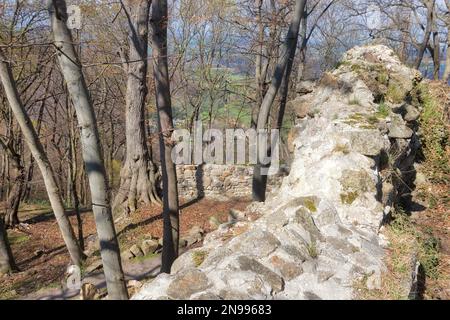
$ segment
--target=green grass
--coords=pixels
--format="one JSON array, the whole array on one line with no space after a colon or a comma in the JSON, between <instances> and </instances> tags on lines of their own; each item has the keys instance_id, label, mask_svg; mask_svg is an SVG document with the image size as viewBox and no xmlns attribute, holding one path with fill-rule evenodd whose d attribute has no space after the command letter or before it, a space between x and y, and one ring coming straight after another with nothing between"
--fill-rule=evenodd
<instances>
[{"instance_id":1,"label":"green grass","mask_svg":"<svg viewBox=\"0 0 450 320\"><path fill-rule=\"evenodd\" d=\"M430 230L424 232L418 229L416 226L406 214L402 208L397 207L392 214L393 219L390 224L386 226L385 234L389 241L389 254L385 262L388 269L382 276L382 284L381 289L369 290L366 286L367 276L355 283L355 289L357 289L359 299L378 300L404 300L408 299L409 291L399 285L407 280L411 277L412 267L411 263L414 256L416 256L427 277L431 279L436 279L440 278L439 263L440 263L439 242L432 234Z\"/></svg>"},{"instance_id":2,"label":"green grass","mask_svg":"<svg viewBox=\"0 0 450 320\"><path fill-rule=\"evenodd\" d=\"M403 102L405 98L405 94L401 87L397 85L392 83L388 87L386 95L386 99L391 102L397 104Z\"/></svg>"},{"instance_id":3,"label":"green grass","mask_svg":"<svg viewBox=\"0 0 450 320\"><path fill-rule=\"evenodd\" d=\"M27 235L19 234L11 232L8 236L8 239L11 245L17 245L25 243L30 240L30 237Z\"/></svg>"},{"instance_id":4,"label":"green grass","mask_svg":"<svg viewBox=\"0 0 450 320\"><path fill-rule=\"evenodd\" d=\"M136 257L131 260L134 263L141 263L149 259L151 259L159 255L158 253L150 253L148 254L140 257Z\"/></svg>"},{"instance_id":5,"label":"green grass","mask_svg":"<svg viewBox=\"0 0 450 320\"><path fill-rule=\"evenodd\" d=\"M387 106L385 102L381 102L378 107L378 110L376 114L377 117L384 118L388 117L390 113L390 108Z\"/></svg>"},{"instance_id":6,"label":"green grass","mask_svg":"<svg viewBox=\"0 0 450 320\"><path fill-rule=\"evenodd\" d=\"M423 132L422 139L424 158L425 156L427 174L429 175L432 182L449 182L450 168L448 157L446 153L446 149L449 145L449 132L443 116L444 112L443 107L440 103L433 98L426 84L421 84L420 95L423 106L423 111L421 115L420 122L421 128Z\"/></svg>"}]
</instances>

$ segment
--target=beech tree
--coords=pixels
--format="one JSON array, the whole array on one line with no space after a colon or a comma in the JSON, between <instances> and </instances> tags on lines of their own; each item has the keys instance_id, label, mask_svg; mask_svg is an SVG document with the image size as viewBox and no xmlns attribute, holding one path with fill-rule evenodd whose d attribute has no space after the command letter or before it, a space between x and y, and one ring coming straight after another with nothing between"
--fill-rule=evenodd
<instances>
[{"instance_id":1,"label":"beech tree","mask_svg":"<svg viewBox=\"0 0 450 320\"><path fill-rule=\"evenodd\" d=\"M178 256L179 238L179 206L177 182L177 178L175 165L171 158L172 154L173 143L171 136L174 129L173 122L170 87L170 79L168 70L167 47L167 37L168 9L166 0L153 0L152 7L152 17L151 21L152 31L153 69L155 81L155 88L158 122L163 190L163 217L164 221L163 238L163 246L161 272L165 273L169 273L173 262Z\"/></svg>"},{"instance_id":2,"label":"beech tree","mask_svg":"<svg viewBox=\"0 0 450 320\"><path fill-rule=\"evenodd\" d=\"M65 0L49 0L48 5L55 45L57 49L60 67L66 82L68 91L73 103L81 132L82 153L88 177L92 201L92 210L94 214L100 246L101 255L109 298L114 300L123 299L128 299L128 295L120 257L120 251L112 215L108 191L108 186L99 137L95 113L82 71L81 64L75 51L71 34L67 26L67 9Z\"/></svg>"},{"instance_id":3,"label":"beech tree","mask_svg":"<svg viewBox=\"0 0 450 320\"><path fill-rule=\"evenodd\" d=\"M137 208L139 203L161 203L157 190L158 175L156 167L151 158L151 154L147 145L147 137L145 123L145 109L148 90L147 84L149 12L152 1L144 0L128 0L125 5L122 1L122 8L125 13L129 28L128 44L129 50L128 55L122 54L123 63L128 75L126 97L126 159L121 171L121 183L113 205L116 213L121 206L127 214L133 213Z\"/></svg>"}]
</instances>

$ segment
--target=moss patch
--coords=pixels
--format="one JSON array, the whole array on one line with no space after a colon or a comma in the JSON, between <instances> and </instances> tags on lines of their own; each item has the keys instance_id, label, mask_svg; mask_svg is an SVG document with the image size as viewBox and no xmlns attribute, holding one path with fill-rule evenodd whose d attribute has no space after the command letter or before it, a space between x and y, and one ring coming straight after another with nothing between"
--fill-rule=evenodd
<instances>
[{"instance_id":1,"label":"moss patch","mask_svg":"<svg viewBox=\"0 0 450 320\"><path fill-rule=\"evenodd\" d=\"M316 203L311 199L305 199L304 204L305 207L312 213L318 212L317 211Z\"/></svg>"},{"instance_id":2,"label":"moss patch","mask_svg":"<svg viewBox=\"0 0 450 320\"><path fill-rule=\"evenodd\" d=\"M350 192L346 193L343 193L340 195L341 201L343 204L350 205L354 203L354 202L357 198L359 194L357 193L359 192Z\"/></svg>"},{"instance_id":3,"label":"moss patch","mask_svg":"<svg viewBox=\"0 0 450 320\"><path fill-rule=\"evenodd\" d=\"M196 251L192 252L192 260L194 263L196 267L198 267L203 263L206 258L208 254L206 251Z\"/></svg>"}]
</instances>

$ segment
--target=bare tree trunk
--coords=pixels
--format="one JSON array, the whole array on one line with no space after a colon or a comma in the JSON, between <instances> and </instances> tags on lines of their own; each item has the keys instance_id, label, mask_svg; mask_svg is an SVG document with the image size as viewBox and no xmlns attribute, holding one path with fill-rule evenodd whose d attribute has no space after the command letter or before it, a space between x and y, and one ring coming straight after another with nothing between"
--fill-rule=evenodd
<instances>
[{"instance_id":1,"label":"bare tree trunk","mask_svg":"<svg viewBox=\"0 0 450 320\"><path fill-rule=\"evenodd\" d=\"M426 27L424 31L424 37L423 41L420 45L415 62L414 67L419 70L426 50L428 46L431 36L433 26L434 14L435 0L425 0L425 4L427 8L427 22Z\"/></svg>"},{"instance_id":2,"label":"bare tree trunk","mask_svg":"<svg viewBox=\"0 0 450 320\"><path fill-rule=\"evenodd\" d=\"M55 178L54 173L30 119L24 108L15 84L11 68L9 63L4 56L2 51L0 51L0 75L9 104L22 131L24 137L33 156L41 171L47 191L50 202L61 232L62 236L67 247L72 260L75 265L80 265L83 259L83 254L76 240L72 227L68 218L65 213L63 204Z\"/></svg>"},{"instance_id":3,"label":"bare tree trunk","mask_svg":"<svg viewBox=\"0 0 450 320\"><path fill-rule=\"evenodd\" d=\"M271 84L265 96L261 106L258 118L257 129L260 130L265 130L267 126L271 108L279 90L285 73L290 60L295 56L300 26L304 10L306 4L306 0L296 0L294 14L283 46L281 55L278 62L273 75ZM252 186L253 192L253 201L264 202L265 198L267 180L267 176L261 174L262 165L258 162L255 166L253 176L253 182Z\"/></svg>"},{"instance_id":4,"label":"bare tree trunk","mask_svg":"<svg viewBox=\"0 0 450 320\"><path fill-rule=\"evenodd\" d=\"M441 62L440 55L440 46L439 33L437 21L438 17L437 16L436 8L434 5L433 9L433 13L432 18L433 18L432 25L432 29L433 47L432 54L434 69L433 73L433 77L435 80L439 80L440 72L440 66Z\"/></svg>"},{"instance_id":5,"label":"bare tree trunk","mask_svg":"<svg viewBox=\"0 0 450 320\"><path fill-rule=\"evenodd\" d=\"M296 79L296 91L299 91L299 86L302 80L303 80L305 67L306 63L306 56L307 46L309 39L307 32L308 24L308 14L306 6L305 6L301 25L301 29L300 34L302 41L299 54L300 58Z\"/></svg>"},{"instance_id":6,"label":"bare tree trunk","mask_svg":"<svg viewBox=\"0 0 450 320\"><path fill-rule=\"evenodd\" d=\"M126 160L121 172L121 183L114 202L114 215L123 210L127 215L135 211L140 203L161 203L157 191L157 169L152 161L147 144L147 138L145 124L145 104L148 91L147 84L148 34L149 12L151 1L146 0L130 1L123 8L126 13L130 30L128 39L129 49L128 60L123 62L128 72L128 78L126 98Z\"/></svg>"},{"instance_id":7,"label":"bare tree trunk","mask_svg":"<svg viewBox=\"0 0 450 320\"><path fill-rule=\"evenodd\" d=\"M264 94L264 90L265 76L263 80L263 62L262 64L263 56L263 52L265 36L265 27L262 20L262 12L263 0L256 0L257 11L256 22L258 26L258 38L256 58L255 65L255 78L257 91L256 94L256 103L252 109L251 128L256 128L257 124L258 114L263 98Z\"/></svg>"},{"instance_id":8,"label":"bare tree trunk","mask_svg":"<svg viewBox=\"0 0 450 320\"><path fill-rule=\"evenodd\" d=\"M121 263L119 246L114 226L108 192L108 187L96 119L95 113L77 55L74 48L71 34L67 27L67 8L64 0L49 0L48 6L55 44L58 51L58 58L63 75L76 112L81 134L82 153L88 177L92 199L92 207L96 224L109 299L129 299Z\"/></svg>"},{"instance_id":9,"label":"bare tree trunk","mask_svg":"<svg viewBox=\"0 0 450 320\"><path fill-rule=\"evenodd\" d=\"M25 171L21 161L20 157L11 146L7 146L5 142L0 138L0 150L3 150L9 157L13 172L14 180L6 202L6 210L4 220L5 227L8 228L16 226L19 222L18 213L21 197L23 190L25 175Z\"/></svg>"},{"instance_id":10,"label":"bare tree trunk","mask_svg":"<svg viewBox=\"0 0 450 320\"><path fill-rule=\"evenodd\" d=\"M14 259L8 239L7 233L4 222L3 216L0 216L0 276L6 274L13 272L19 271Z\"/></svg>"},{"instance_id":11,"label":"bare tree trunk","mask_svg":"<svg viewBox=\"0 0 450 320\"><path fill-rule=\"evenodd\" d=\"M409 59L408 48L409 40L411 36L410 32L411 26L411 16L409 11L408 14L403 13L405 12L400 11L401 22L401 26L400 30L402 35L401 36L401 41L400 58L403 63L408 63ZM402 11L402 8L398 9Z\"/></svg>"},{"instance_id":12,"label":"bare tree trunk","mask_svg":"<svg viewBox=\"0 0 450 320\"><path fill-rule=\"evenodd\" d=\"M445 68L442 79L447 85L450 79L450 0L446 0L445 3L447 11L445 14L445 19L447 30L447 38L446 59L446 63Z\"/></svg>"},{"instance_id":13,"label":"bare tree trunk","mask_svg":"<svg viewBox=\"0 0 450 320\"><path fill-rule=\"evenodd\" d=\"M85 250L84 242L83 227L83 223L80 210L80 204L77 187L77 173L78 169L76 147L76 142L75 121L75 117L69 100L67 106L68 109L67 116L69 120L69 150L68 159L69 165L68 184L69 182L68 188L70 191L70 199L69 199L73 206L76 215L77 221L78 238L79 244L82 250Z\"/></svg>"},{"instance_id":14,"label":"bare tree trunk","mask_svg":"<svg viewBox=\"0 0 450 320\"><path fill-rule=\"evenodd\" d=\"M171 157L173 143L171 136L174 129L173 124L169 75L168 71L167 50L167 29L168 9L166 0L153 0L152 7L152 24L153 68L154 72L156 96L156 101L158 112L158 123L162 172L163 192L163 210L164 226L162 259L161 272L166 273L170 273L171 266L174 260L178 257L179 235L179 208L177 182L176 169Z\"/></svg>"}]
</instances>

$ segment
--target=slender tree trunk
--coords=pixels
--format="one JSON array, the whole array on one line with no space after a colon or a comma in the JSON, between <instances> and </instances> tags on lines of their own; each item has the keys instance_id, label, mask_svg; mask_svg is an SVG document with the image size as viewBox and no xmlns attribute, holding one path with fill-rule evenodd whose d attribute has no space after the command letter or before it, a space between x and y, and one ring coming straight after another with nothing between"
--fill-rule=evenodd
<instances>
[{"instance_id":1,"label":"slender tree trunk","mask_svg":"<svg viewBox=\"0 0 450 320\"><path fill-rule=\"evenodd\" d=\"M16 226L19 222L18 213L21 197L23 190L25 175L25 171L21 161L20 157L11 146L7 146L5 142L0 138L0 150L3 150L9 157L12 168L14 178L13 180L12 187L9 193L8 198L6 202L6 210L4 219L4 223L6 228L10 228Z\"/></svg>"},{"instance_id":2,"label":"slender tree trunk","mask_svg":"<svg viewBox=\"0 0 450 320\"><path fill-rule=\"evenodd\" d=\"M450 0L446 0L445 3L447 11L445 14L445 18L447 31L447 36L446 55L446 62L442 80L446 83L448 84L448 83L450 79Z\"/></svg>"},{"instance_id":3,"label":"slender tree trunk","mask_svg":"<svg viewBox=\"0 0 450 320\"><path fill-rule=\"evenodd\" d=\"M156 96L156 101L158 112L158 123L162 172L163 192L163 209L164 227L162 261L161 272L166 273L170 273L171 266L174 260L178 257L179 235L179 208L177 182L176 169L171 157L173 143L171 136L174 129L173 124L169 77L167 55L167 37L168 9L166 0L153 0L152 7L152 24L153 68L154 72Z\"/></svg>"},{"instance_id":4,"label":"slender tree trunk","mask_svg":"<svg viewBox=\"0 0 450 320\"><path fill-rule=\"evenodd\" d=\"M434 14L435 0L425 0L425 4L427 8L427 22L426 27L424 31L424 37L423 41L420 46L417 55L414 66L416 69L420 69L421 64L426 50L430 41L433 26Z\"/></svg>"},{"instance_id":5,"label":"slender tree trunk","mask_svg":"<svg viewBox=\"0 0 450 320\"><path fill-rule=\"evenodd\" d=\"M256 22L258 26L258 38L256 58L255 65L255 78L257 91L256 94L256 101L254 106L252 110L251 127L256 129L259 109L261 105L264 95L264 89L265 77L263 80L263 52L265 36L265 28L264 24L262 20L262 12L263 0L256 0L257 11Z\"/></svg>"},{"instance_id":6,"label":"slender tree trunk","mask_svg":"<svg viewBox=\"0 0 450 320\"><path fill-rule=\"evenodd\" d=\"M434 68L433 77L435 80L439 80L440 72L441 59L440 54L440 44L438 27L437 20L438 19L436 9L437 8L433 7L433 16L432 14L433 19L432 23L433 29L432 28L433 48L433 60Z\"/></svg>"},{"instance_id":7,"label":"slender tree trunk","mask_svg":"<svg viewBox=\"0 0 450 320\"><path fill-rule=\"evenodd\" d=\"M305 6L301 25L301 29L300 34L302 41L299 54L300 61L299 62L296 79L296 89L297 93L299 91L299 87L304 76L304 72L306 64L306 55L308 42L309 40L307 31L308 25L308 18L307 7Z\"/></svg>"},{"instance_id":8,"label":"slender tree trunk","mask_svg":"<svg viewBox=\"0 0 450 320\"><path fill-rule=\"evenodd\" d=\"M281 85L290 60L295 56L300 26L304 10L306 4L306 0L296 0L294 14L283 46L281 55L274 71L271 84L265 96L260 109L257 126L258 131L261 130L267 130L267 127L270 111ZM253 188L253 201L264 202L265 198L267 179L266 175L261 174L262 166L259 162L259 156L258 161L254 168L252 190ZM289 73L286 77L290 77Z\"/></svg>"},{"instance_id":9,"label":"slender tree trunk","mask_svg":"<svg viewBox=\"0 0 450 320\"><path fill-rule=\"evenodd\" d=\"M402 20L401 24L401 41L400 58L402 62L406 64L409 60L408 47L408 43L411 36L410 32L411 26L411 16L409 11L406 15L405 13L400 11L401 19ZM400 10L402 10L401 7Z\"/></svg>"},{"instance_id":10,"label":"slender tree trunk","mask_svg":"<svg viewBox=\"0 0 450 320\"><path fill-rule=\"evenodd\" d=\"M82 153L88 177L92 199L92 207L96 224L109 299L129 299L121 263L119 246L114 226L108 192L108 187L95 114L94 110L78 58L74 48L71 34L67 27L67 8L64 0L49 0L48 6L55 44L58 51L59 63L76 112L81 134Z\"/></svg>"},{"instance_id":11,"label":"slender tree trunk","mask_svg":"<svg viewBox=\"0 0 450 320\"><path fill-rule=\"evenodd\" d=\"M129 0L124 8L127 16L130 31L128 39L129 49L128 60L123 62L128 72L128 77L126 99L126 160L121 172L121 183L114 202L114 211L115 215L123 211L127 214L133 213L138 207L139 203L161 203L157 191L157 169L152 161L147 144L147 138L145 124L145 107L148 90L147 86L148 52L148 32L150 1L146 0Z\"/></svg>"},{"instance_id":12,"label":"slender tree trunk","mask_svg":"<svg viewBox=\"0 0 450 320\"><path fill-rule=\"evenodd\" d=\"M68 184L69 182L68 188L70 191L70 200L73 206L76 215L77 221L78 239L81 249L84 250L85 248L84 244L83 225L83 221L81 216L80 205L79 197L77 187L77 176L78 166L77 162L76 141L77 143L75 128L75 117L69 100L67 106L68 109L67 116L69 120L69 154L68 159L69 165Z\"/></svg>"},{"instance_id":13,"label":"slender tree trunk","mask_svg":"<svg viewBox=\"0 0 450 320\"><path fill-rule=\"evenodd\" d=\"M31 120L25 110L19 96L13 77L12 71L9 63L0 50L0 75L5 91L8 100L11 108L22 131L24 137L33 156L41 171L47 191L50 202L61 232L62 236L67 247L72 260L75 265L80 265L83 259L83 254L76 240L72 227L68 218L65 213L63 203L61 197L52 168L32 124Z\"/></svg>"},{"instance_id":14,"label":"slender tree trunk","mask_svg":"<svg viewBox=\"0 0 450 320\"><path fill-rule=\"evenodd\" d=\"M13 272L20 271L16 265L11 249L8 238L7 233L4 222L4 217L0 215L0 276L6 274Z\"/></svg>"}]
</instances>

